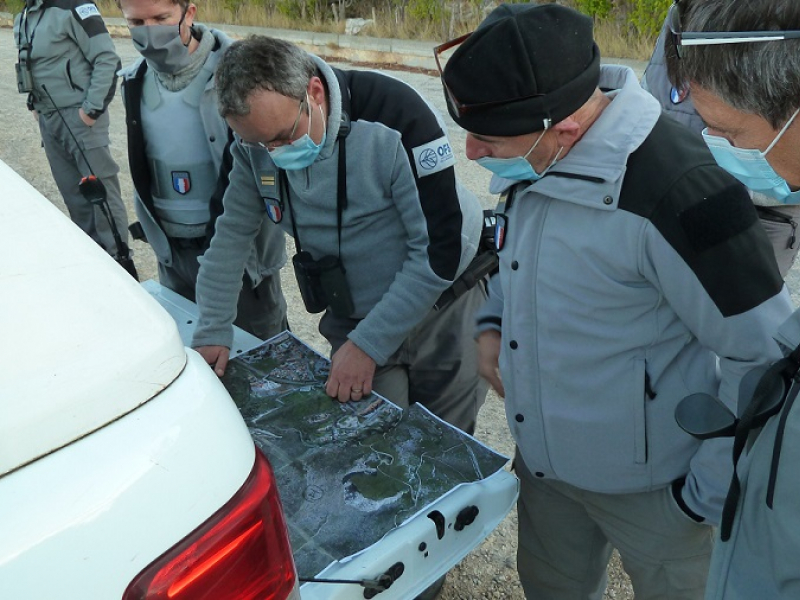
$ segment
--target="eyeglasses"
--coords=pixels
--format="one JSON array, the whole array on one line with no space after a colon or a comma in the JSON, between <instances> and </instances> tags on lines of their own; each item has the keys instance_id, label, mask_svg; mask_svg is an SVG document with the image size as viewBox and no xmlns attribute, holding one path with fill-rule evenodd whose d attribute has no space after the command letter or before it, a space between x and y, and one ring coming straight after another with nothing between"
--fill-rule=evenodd
<instances>
[{"instance_id":1,"label":"eyeglasses","mask_svg":"<svg viewBox=\"0 0 800 600\"><path fill-rule=\"evenodd\" d=\"M545 94L533 94L511 99L477 103L464 103L458 100L445 81L441 64L440 57L444 52L461 44L469 38L473 32L471 32L437 46L433 50L435 60L448 104L460 117L472 110L489 108L495 106L500 106L536 97L541 97Z\"/></svg>"},{"instance_id":2,"label":"eyeglasses","mask_svg":"<svg viewBox=\"0 0 800 600\"><path fill-rule=\"evenodd\" d=\"M748 31L726 31L722 32L716 31L703 32L689 31L682 31L680 11L677 0L670 6L667 16L667 23L673 38L679 59L682 55L680 49L684 46L716 45L742 43L776 41L790 39L800 39L800 30Z\"/></svg>"},{"instance_id":3,"label":"eyeglasses","mask_svg":"<svg viewBox=\"0 0 800 600\"><path fill-rule=\"evenodd\" d=\"M269 151L281 146L290 144L294 141L297 128L303 112L303 108L306 104L306 97L300 100L298 113L288 138L284 139L278 139L267 142L253 142L244 140L240 140L240 144L245 147L252 149L265 149Z\"/></svg>"}]
</instances>

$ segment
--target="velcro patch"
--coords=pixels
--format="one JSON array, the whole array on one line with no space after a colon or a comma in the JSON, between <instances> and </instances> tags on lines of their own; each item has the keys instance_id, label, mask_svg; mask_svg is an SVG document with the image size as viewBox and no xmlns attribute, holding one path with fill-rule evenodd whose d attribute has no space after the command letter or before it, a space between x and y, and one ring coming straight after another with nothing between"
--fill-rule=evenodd
<instances>
[{"instance_id":1,"label":"velcro patch","mask_svg":"<svg viewBox=\"0 0 800 600\"><path fill-rule=\"evenodd\" d=\"M727 241L748 228L757 220L757 215L748 194L742 186L736 185L727 188L682 212L679 217L680 221L689 241L696 252L701 253Z\"/></svg>"},{"instance_id":2,"label":"velcro patch","mask_svg":"<svg viewBox=\"0 0 800 600\"><path fill-rule=\"evenodd\" d=\"M92 3L88 3L79 6L75 8L76 14L83 20L95 16L100 18L101 15L96 5Z\"/></svg>"},{"instance_id":3,"label":"velcro patch","mask_svg":"<svg viewBox=\"0 0 800 600\"><path fill-rule=\"evenodd\" d=\"M455 165L455 157L447 137L443 136L438 139L417 147L412 150L418 178L433 174Z\"/></svg>"}]
</instances>

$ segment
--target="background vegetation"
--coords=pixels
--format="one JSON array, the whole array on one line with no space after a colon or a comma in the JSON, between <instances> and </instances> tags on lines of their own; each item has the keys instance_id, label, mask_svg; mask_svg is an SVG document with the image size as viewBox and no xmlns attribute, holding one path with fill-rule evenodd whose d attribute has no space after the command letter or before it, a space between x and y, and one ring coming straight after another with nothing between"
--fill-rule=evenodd
<instances>
[{"instance_id":1,"label":"background vegetation","mask_svg":"<svg viewBox=\"0 0 800 600\"><path fill-rule=\"evenodd\" d=\"M487 13L499 3L490 0L196 0L201 20L205 22L333 32L343 33L346 18L361 18L374 20L360 34L381 37L428 40L447 40L474 29ZM603 55L624 58L648 59L671 0L560 0L565 4L593 17L595 24L595 36ZM114 0L95 0L105 16L121 16ZM0 0L0 8L13 13L20 12L25 0Z\"/></svg>"}]
</instances>

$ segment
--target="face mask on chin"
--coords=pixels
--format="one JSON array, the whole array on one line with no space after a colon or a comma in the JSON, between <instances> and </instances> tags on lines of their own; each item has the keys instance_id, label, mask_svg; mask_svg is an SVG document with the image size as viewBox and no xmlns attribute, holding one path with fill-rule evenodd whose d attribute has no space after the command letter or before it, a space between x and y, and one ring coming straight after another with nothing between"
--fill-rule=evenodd
<instances>
[{"instance_id":1,"label":"face mask on chin","mask_svg":"<svg viewBox=\"0 0 800 600\"><path fill-rule=\"evenodd\" d=\"M475 160L479 165L487 169L496 175L505 179L520 181L536 181L542 178L547 172L556 162L561 153L564 148L560 148L553 160L541 173L536 172L532 165L528 162L527 158L538 145L545 134L547 130L544 130L524 156L508 158L483 157Z\"/></svg>"},{"instance_id":2,"label":"face mask on chin","mask_svg":"<svg viewBox=\"0 0 800 600\"><path fill-rule=\"evenodd\" d=\"M145 59L150 67L159 73L173 74L188 66L191 60L188 48L188 44L184 44L181 38L180 29L185 17L185 10L177 26L173 25L146 25L129 28L134 46Z\"/></svg>"},{"instance_id":3,"label":"face mask on chin","mask_svg":"<svg viewBox=\"0 0 800 600\"><path fill-rule=\"evenodd\" d=\"M313 112L310 106L310 100L306 100L309 107L309 119L308 132L290 144L280 146L269 151L269 155L275 165L279 168L286 170L298 170L306 168L314 162L319 154L326 138L326 129L325 116L320 105L318 105L321 115L324 129L320 143L316 144L310 136L310 132Z\"/></svg>"},{"instance_id":4,"label":"face mask on chin","mask_svg":"<svg viewBox=\"0 0 800 600\"><path fill-rule=\"evenodd\" d=\"M763 153L757 149L736 148L724 137L709 134L707 129L703 130L702 135L717 163L752 191L761 193L774 199L784 204L800 204L800 191L792 192L787 183L771 166L766 157L778 142L797 116L800 111L798 108Z\"/></svg>"}]
</instances>

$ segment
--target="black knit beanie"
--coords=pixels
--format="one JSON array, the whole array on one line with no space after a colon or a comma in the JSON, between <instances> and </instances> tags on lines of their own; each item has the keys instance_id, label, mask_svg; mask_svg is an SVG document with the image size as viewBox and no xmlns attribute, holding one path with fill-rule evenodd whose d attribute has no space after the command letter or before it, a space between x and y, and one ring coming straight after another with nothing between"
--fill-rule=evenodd
<instances>
[{"instance_id":1,"label":"black knit beanie","mask_svg":"<svg viewBox=\"0 0 800 600\"><path fill-rule=\"evenodd\" d=\"M491 12L475 31L456 50L447 62L443 72L444 82L458 102L465 106L460 110L446 97L449 112L458 125L473 133L498 136L515 136L542 130L570 116L590 98L599 83L600 59L599 50L593 39L591 18L571 9L554 4L503 4Z\"/></svg>"}]
</instances>

